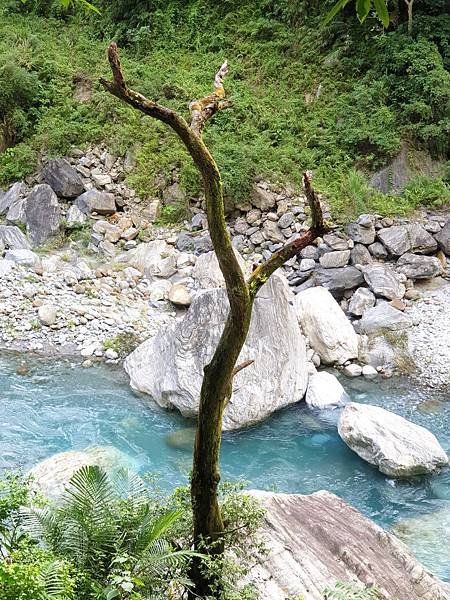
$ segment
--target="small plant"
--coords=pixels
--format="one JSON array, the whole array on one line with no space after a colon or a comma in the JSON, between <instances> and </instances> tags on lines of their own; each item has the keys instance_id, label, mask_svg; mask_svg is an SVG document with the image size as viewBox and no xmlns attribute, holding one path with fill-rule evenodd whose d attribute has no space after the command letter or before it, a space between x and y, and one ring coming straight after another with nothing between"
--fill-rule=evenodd
<instances>
[{"instance_id":1,"label":"small plant","mask_svg":"<svg viewBox=\"0 0 450 600\"><path fill-rule=\"evenodd\" d=\"M324 595L324 600L380 600L379 592L374 588L359 589L354 584L338 581L333 588L326 588L323 593Z\"/></svg>"},{"instance_id":2,"label":"small plant","mask_svg":"<svg viewBox=\"0 0 450 600\"><path fill-rule=\"evenodd\" d=\"M115 351L121 357L125 357L129 355L142 341L139 335L134 332L123 332L118 334L113 338L105 339L102 344L105 351L111 349Z\"/></svg>"},{"instance_id":3,"label":"small plant","mask_svg":"<svg viewBox=\"0 0 450 600\"><path fill-rule=\"evenodd\" d=\"M30 322L31 328L33 331L37 331L42 329L42 323L37 319L32 319Z\"/></svg>"}]
</instances>

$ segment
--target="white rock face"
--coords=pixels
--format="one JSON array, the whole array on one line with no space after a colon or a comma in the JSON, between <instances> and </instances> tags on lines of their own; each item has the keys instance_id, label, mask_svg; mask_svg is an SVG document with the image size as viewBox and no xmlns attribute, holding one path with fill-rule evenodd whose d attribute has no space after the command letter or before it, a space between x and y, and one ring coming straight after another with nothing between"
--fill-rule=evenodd
<instances>
[{"instance_id":1,"label":"white rock face","mask_svg":"<svg viewBox=\"0 0 450 600\"><path fill-rule=\"evenodd\" d=\"M55 454L44 460L31 469L30 474L33 478L34 483L44 495L50 498L56 498L61 495L73 474L83 466L99 466L108 471L113 471L122 468L131 466L128 457L120 451L111 446L100 446L86 449L82 451L74 450Z\"/></svg>"},{"instance_id":2,"label":"white rock face","mask_svg":"<svg viewBox=\"0 0 450 600\"><path fill-rule=\"evenodd\" d=\"M223 428L228 430L246 426L264 419L276 410L303 399L307 384L307 365L305 341L299 330L294 310L290 303L292 296L284 277L275 273L259 292L255 302L249 334L238 361L254 360L253 364L239 372L234 379L233 394L225 410ZM141 344L126 360L124 365L134 389L149 394L160 406L179 409L184 416L196 416L204 367L209 362L217 345L228 311L228 303L224 289L215 289L198 294L193 301L183 320L169 330L161 331L156 337Z\"/></svg>"},{"instance_id":3,"label":"white rock face","mask_svg":"<svg viewBox=\"0 0 450 600\"><path fill-rule=\"evenodd\" d=\"M328 290L322 287L313 287L300 293L295 296L294 304L298 320L305 334L309 338L311 346L319 355L324 364L331 364L335 363L342 364L348 360L357 358L358 352L358 338L351 324L346 317L339 305Z\"/></svg>"},{"instance_id":4,"label":"white rock face","mask_svg":"<svg viewBox=\"0 0 450 600\"><path fill-rule=\"evenodd\" d=\"M335 376L325 371L321 371L313 375L309 379L305 400L308 405L314 408L325 408L338 405L346 401L347 395L343 387Z\"/></svg>"},{"instance_id":5,"label":"white rock face","mask_svg":"<svg viewBox=\"0 0 450 600\"><path fill-rule=\"evenodd\" d=\"M448 457L433 434L426 429L411 422L398 415L379 407L351 402L345 406L340 416L338 424L338 432L343 441L364 460L378 467L381 472L391 477L406 477L430 473L448 464Z\"/></svg>"},{"instance_id":6,"label":"white rock face","mask_svg":"<svg viewBox=\"0 0 450 600\"><path fill-rule=\"evenodd\" d=\"M257 491L252 491L251 495L257 498L266 509L261 530L261 534L268 550L267 554L261 555L245 581L254 583L259 598L266 600L286 600L290 598L303 598L307 600L323 600L325 587L334 587L337 581L351 581L361 590L369 582L382 592L382 597L403 600L450 600L449 587L426 570L399 539L385 531L335 495L325 491L320 491L309 495L285 494Z\"/></svg>"}]
</instances>

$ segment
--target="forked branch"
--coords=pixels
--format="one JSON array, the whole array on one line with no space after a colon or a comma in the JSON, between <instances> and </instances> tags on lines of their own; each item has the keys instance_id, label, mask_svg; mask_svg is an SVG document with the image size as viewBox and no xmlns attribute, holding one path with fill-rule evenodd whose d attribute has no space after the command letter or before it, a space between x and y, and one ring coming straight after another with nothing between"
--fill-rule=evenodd
<instances>
[{"instance_id":1,"label":"forked branch","mask_svg":"<svg viewBox=\"0 0 450 600\"><path fill-rule=\"evenodd\" d=\"M254 299L258 291L275 271L291 258L296 255L304 248L313 242L317 237L325 234L330 229L324 220L320 200L312 185L312 172L306 171L303 176L303 188L305 192L311 212L311 227L300 236L277 251L265 262L258 266L253 272L247 282L249 290L250 296Z\"/></svg>"},{"instance_id":2,"label":"forked branch","mask_svg":"<svg viewBox=\"0 0 450 600\"><path fill-rule=\"evenodd\" d=\"M193 100L190 104L189 108L191 113L191 129L198 135L200 135L206 122L219 110L230 107L232 104L229 100L224 100L225 92L223 83L224 79L228 72L228 64L226 60L215 75L214 84L214 92L199 100Z\"/></svg>"}]
</instances>

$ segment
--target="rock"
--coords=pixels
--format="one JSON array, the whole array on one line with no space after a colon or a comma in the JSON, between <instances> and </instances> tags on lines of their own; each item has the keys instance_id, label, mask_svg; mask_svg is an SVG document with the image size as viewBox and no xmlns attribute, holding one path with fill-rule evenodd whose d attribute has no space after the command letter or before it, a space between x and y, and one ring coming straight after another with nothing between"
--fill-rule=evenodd
<instances>
[{"instance_id":1,"label":"rock","mask_svg":"<svg viewBox=\"0 0 450 600\"><path fill-rule=\"evenodd\" d=\"M378 376L378 372L377 371L373 366L369 365L364 365L362 368L362 374L365 378L370 379L372 379Z\"/></svg>"},{"instance_id":2,"label":"rock","mask_svg":"<svg viewBox=\"0 0 450 600\"><path fill-rule=\"evenodd\" d=\"M326 234L323 239L326 245L329 246L332 250L339 251L348 250L348 244L347 240L339 235L335 234Z\"/></svg>"},{"instance_id":3,"label":"rock","mask_svg":"<svg viewBox=\"0 0 450 600\"><path fill-rule=\"evenodd\" d=\"M325 371L321 371L313 375L309 378L308 386L305 399L306 403L311 407L320 409L332 406L337 406L345 402L348 397L343 387L335 376Z\"/></svg>"},{"instance_id":4,"label":"rock","mask_svg":"<svg viewBox=\"0 0 450 600\"><path fill-rule=\"evenodd\" d=\"M448 464L448 457L432 433L426 429L411 422L398 415L379 407L350 402L343 410L338 421L338 432L343 441L364 460L374 465L383 473L392 477L408 477L430 473Z\"/></svg>"},{"instance_id":5,"label":"rock","mask_svg":"<svg viewBox=\"0 0 450 600\"><path fill-rule=\"evenodd\" d=\"M348 312L354 316L362 316L365 311L370 308L374 306L376 300L374 295L369 289L365 288L358 288L353 295L349 303Z\"/></svg>"},{"instance_id":6,"label":"rock","mask_svg":"<svg viewBox=\"0 0 450 600\"><path fill-rule=\"evenodd\" d=\"M15 201L10 207L8 211L6 216L6 220L7 224L15 225L24 224L26 223L26 216L25 209L27 200L23 198Z\"/></svg>"},{"instance_id":7,"label":"rock","mask_svg":"<svg viewBox=\"0 0 450 600\"><path fill-rule=\"evenodd\" d=\"M25 207L25 216L27 229L27 233L33 246L38 246L43 244L49 239L57 234L60 230L61 216L61 212L57 196L50 186L46 184L38 184L32 190L27 199Z\"/></svg>"},{"instance_id":8,"label":"rock","mask_svg":"<svg viewBox=\"0 0 450 600\"><path fill-rule=\"evenodd\" d=\"M404 274L408 278L414 280L431 278L441 274L442 272L442 265L437 257L422 256L410 253L406 253L398 259L396 266L397 271Z\"/></svg>"},{"instance_id":9,"label":"rock","mask_svg":"<svg viewBox=\"0 0 450 600\"><path fill-rule=\"evenodd\" d=\"M251 201L252 205L256 208L260 209L261 211L266 212L270 209L274 207L276 203L276 195L269 190L264 188L257 184L252 187Z\"/></svg>"},{"instance_id":10,"label":"rock","mask_svg":"<svg viewBox=\"0 0 450 600\"><path fill-rule=\"evenodd\" d=\"M225 286L224 278L220 269L215 252L214 251L199 255L192 272L192 277L202 289L208 289L221 287ZM241 267L244 272L245 276L249 276L251 272L251 266L247 264L238 252L234 250L235 255Z\"/></svg>"},{"instance_id":11,"label":"rock","mask_svg":"<svg viewBox=\"0 0 450 600\"><path fill-rule=\"evenodd\" d=\"M327 289L337 298L341 298L346 290L352 289L363 284L364 280L361 271L351 266L341 268L327 269L320 267L315 270L312 276L313 285L320 285Z\"/></svg>"},{"instance_id":12,"label":"rock","mask_svg":"<svg viewBox=\"0 0 450 600\"><path fill-rule=\"evenodd\" d=\"M350 238L356 243L368 245L374 243L376 234L374 225L375 221L373 215L362 214L357 220L357 221L348 225L346 230Z\"/></svg>"},{"instance_id":13,"label":"rock","mask_svg":"<svg viewBox=\"0 0 450 600\"><path fill-rule=\"evenodd\" d=\"M348 360L358 358L358 341L356 333L340 307L329 292L325 288L315 287L299 293L295 296L294 305L298 320L305 335L309 338L311 347L316 351L324 364L343 364Z\"/></svg>"},{"instance_id":14,"label":"rock","mask_svg":"<svg viewBox=\"0 0 450 600\"><path fill-rule=\"evenodd\" d=\"M196 429L193 427L188 427L173 431L167 434L165 439L166 443L169 447L181 450L192 451L194 443L196 433Z\"/></svg>"},{"instance_id":15,"label":"rock","mask_svg":"<svg viewBox=\"0 0 450 600\"><path fill-rule=\"evenodd\" d=\"M294 215L290 212L285 212L280 218L278 222L279 228L283 229L287 228L293 225L295 221L295 219Z\"/></svg>"},{"instance_id":16,"label":"rock","mask_svg":"<svg viewBox=\"0 0 450 600\"><path fill-rule=\"evenodd\" d=\"M346 366L345 366L343 371L346 376L349 377L357 377L361 375L362 373L362 367L359 365L355 363L351 363Z\"/></svg>"},{"instance_id":17,"label":"rock","mask_svg":"<svg viewBox=\"0 0 450 600\"><path fill-rule=\"evenodd\" d=\"M305 259L309 259L316 260L319 258L319 255L317 247L310 245L309 245L300 251L300 256Z\"/></svg>"},{"instance_id":18,"label":"rock","mask_svg":"<svg viewBox=\"0 0 450 600\"><path fill-rule=\"evenodd\" d=\"M232 397L225 409L223 426L226 430L239 428L260 421L278 409L300 400L306 391L307 378L305 341L299 331L294 311L290 303L292 296L285 279L275 273L259 292L255 301L249 334L237 363L250 359L255 362L241 371L235 377ZM161 406L169 408L176 407L184 416L196 416L204 367L211 358L220 337L228 310L228 303L224 289L213 289L196 296L182 321L141 344L125 361L125 369L129 375L132 388L147 393Z\"/></svg>"},{"instance_id":19,"label":"rock","mask_svg":"<svg viewBox=\"0 0 450 600\"><path fill-rule=\"evenodd\" d=\"M377 263L364 266L362 273L366 282L375 295L383 297L391 300L395 298L402 298L406 290L398 275L390 266Z\"/></svg>"},{"instance_id":20,"label":"rock","mask_svg":"<svg viewBox=\"0 0 450 600\"><path fill-rule=\"evenodd\" d=\"M112 183L112 180L110 175L105 173L97 172L95 170L91 172L91 176L94 183L97 187L103 187L107 185Z\"/></svg>"},{"instance_id":21,"label":"rock","mask_svg":"<svg viewBox=\"0 0 450 600\"><path fill-rule=\"evenodd\" d=\"M42 270L42 265L41 260L37 254L28 249L19 249L15 250L7 250L5 254L5 259L14 263L32 267L37 270Z\"/></svg>"},{"instance_id":22,"label":"rock","mask_svg":"<svg viewBox=\"0 0 450 600\"><path fill-rule=\"evenodd\" d=\"M378 259L385 259L388 255L388 253L384 246L379 242L375 242L372 244L368 246L369 250L374 257Z\"/></svg>"},{"instance_id":23,"label":"rock","mask_svg":"<svg viewBox=\"0 0 450 600\"><path fill-rule=\"evenodd\" d=\"M10 273L14 266L14 264L12 261L4 259L0 259L0 278Z\"/></svg>"},{"instance_id":24,"label":"rock","mask_svg":"<svg viewBox=\"0 0 450 600\"><path fill-rule=\"evenodd\" d=\"M176 264L179 253L174 247L168 244L163 240L154 240L154 241L140 244L133 250L128 251L123 260L133 267L139 270L149 279L155 277L168 278L175 274L177 270Z\"/></svg>"},{"instance_id":25,"label":"rock","mask_svg":"<svg viewBox=\"0 0 450 600\"><path fill-rule=\"evenodd\" d=\"M316 266L316 262L312 259L306 258L304 258L300 261L299 270L303 272L313 270Z\"/></svg>"},{"instance_id":26,"label":"rock","mask_svg":"<svg viewBox=\"0 0 450 600\"><path fill-rule=\"evenodd\" d=\"M2 194L0 194L0 215L3 215L7 213L12 205L20 200L24 192L24 184L21 182L17 182L12 185L9 190Z\"/></svg>"},{"instance_id":27,"label":"rock","mask_svg":"<svg viewBox=\"0 0 450 600\"><path fill-rule=\"evenodd\" d=\"M388 253L394 256L400 256L411 249L411 242L408 234L408 230L406 226L394 226L378 230L378 237L388 251Z\"/></svg>"},{"instance_id":28,"label":"rock","mask_svg":"<svg viewBox=\"0 0 450 600\"><path fill-rule=\"evenodd\" d=\"M429 573L398 538L385 531L335 495L325 491L316 492L310 495L284 494L252 490L251 495L260 502L265 510L260 534L267 552L262 552L246 580L256 588L257 597L269 600L285 600L289 598L303 598L307 600L323 600L325 587L334 587L337 581L352 581L360 590L371 584L382 592L382 597L403 600L448 600L450 596L447 586Z\"/></svg>"},{"instance_id":29,"label":"rock","mask_svg":"<svg viewBox=\"0 0 450 600\"><path fill-rule=\"evenodd\" d=\"M121 233L121 238L127 241L130 241L134 239L138 236L139 230L134 227L130 227L126 229Z\"/></svg>"},{"instance_id":30,"label":"rock","mask_svg":"<svg viewBox=\"0 0 450 600\"><path fill-rule=\"evenodd\" d=\"M113 194L102 191L91 189L78 196L75 201L75 205L84 213L88 215L94 212L101 215L110 215L116 213L116 206L115 199Z\"/></svg>"},{"instance_id":31,"label":"rock","mask_svg":"<svg viewBox=\"0 0 450 600\"><path fill-rule=\"evenodd\" d=\"M77 227L87 222L87 215L80 210L75 204L72 204L69 209L66 215L66 228L72 229Z\"/></svg>"},{"instance_id":32,"label":"rock","mask_svg":"<svg viewBox=\"0 0 450 600\"><path fill-rule=\"evenodd\" d=\"M409 149L404 145L398 155L394 158L390 164L377 172L373 175L370 181L370 185L384 194L398 193L402 190L414 174L412 173L410 164Z\"/></svg>"},{"instance_id":33,"label":"rock","mask_svg":"<svg viewBox=\"0 0 450 600\"><path fill-rule=\"evenodd\" d=\"M178 283L180 284L175 284L170 288L168 296L169 299L174 305L186 307L190 306L192 299L185 285Z\"/></svg>"},{"instance_id":34,"label":"rock","mask_svg":"<svg viewBox=\"0 0 450 600\"><path fill-rule=\"evenodd\" d=\"M66 198L73 198L82 194L85 188L82 180L80 176L70 164L68 161L62 158L57 158L49 161L42 170L42 175L44 180L52 189L57 195Z\"/></svg>"},{"instance_id":35,"label":"rock","mask_svg":"<svg viewBox=\"0 0 450 600\"><path fill-rule=\"evenodd\" d=\"M106 359L111 360L115 360L119 358L119 355L117 351L116 352L113 348L109 348L105 351L105 355Z\"/></svg>"},{"instance_id":36,"label":"rock","mask_svg":"<svg viewBox=\"0 0 450 600\"><path fill-rule=\"evenodd\" d=\"M56 321L57 315L57 309L54 305L50 304L44 304L38 308L38 315L40 322L44 325L49 326L53 325Z\"/></svg>"},{"instance_id":37,"label":"rock","mask_svg":"<svg viewBox=\"0 0 450 600\"><path fill-rule=\"evenodd\" d=\"M359 333L365 333L370 334L380 332L385 329L392 331L396 331L405 329L411 327L412 323L411 319L402 312L393 307L387 302L381 302L381 303L365 311L360 321L355 323L355 327Z\"/></svg>"},{"instance_id":38,"label":"rock","mask_svg":"<svg viewBox=\"0 0 450 600\"><path fill-rule=\"evenodd\" d=\"M437 242L430 233L426 231L426 229L419 224L411 223L406 226L411 246L411 252L421 254L431 254L437 250Z\"/></svg>"},{"instance_id":39,"label":"rock","mask_svg":"<svg viewBox=\"0 0 450 600\"><path fill-rule=\"evenodd\" d=\"M334 268L343 267L348 264L350 256L350 250L345 250L341 251L328 252L320 257L319 261L322 267L327 268Z\"/></svg>"},{"instance_id":40,"label":"rock","mask_svg":"<svg viewBox=\"0 0 450 600\"><path fill-rule=\"evenodd\" d=\"M83 466L98 466L112 473L123 468L130 468L130 460L127 456L117 449L111 446L101 446L89 448L83 451L73 450L55 454L44 460L31 469L30 474L33 479L33 483L40 491L45 496L52 499L57 499L64 490L74 473Z\"/></svg>"},{"instance_id":41,"label":"rock","mask_svg":"<svg viewBox=\"0 0 450 600\"><path fill-rule=\"evenodd\" d=\"M149 299L152 301L161 301L167 299L169 291L172 286L171 282L167 280L160 279L155 281L149 285L148 289L149 295Z\"/></svg>"},{"instance_id":42,"label":"rock","mask_svg":"<svg viewBox=\"0 0 450 600\"><path fill-rule=\"evenodd\" d=\"M278 223L270 220L266 220L263 225L262 231L265 238L273 242L277 243L277 242L281 243L285 243L285 238L278 225Z\"/></svg>"},{"instance_id":43,"label":"rock","mask_svg":"<svg viewBox=\"0 0 450 600\"><path fill-rule=\"evenodd\" d=\"M176 247L179 251L184 252L195 253L196 255L200 255L203 253L212 251L213 248L209 233L200 236L198 235L190 235L186 233L182 232L177 238Z\"/></svg>"},{"instance_id":44,"label":"rock","mask_svg":"<svg viewBox=\"0 0 450 600\"><path fill-rule=\"evenodd\" d=\"M448 256L450 256L450 218L439 232L434 236L438 244L440 249Z\"/></svg>"},{"instance_id":45,"label":"rock","mask_svg":"<svg viewBox=\"0 0 450 600\"><path fill-rule=\"evenodd\" d=\"M350 256L350 263L353 265L364 265L371 264L373 260L371 255L368 249L364 245L357 243L351 251Z\"/></svg>"},{"instance_id":46,"label":"rock","mask_svg":"<svg viewBox=\"0 0 450 600\"><path fill-rule=\"evenodd\" d=\"M26 249L31 249L30 244L25 236L19 228L15 226L0 225L0 240L5 248L13 250Z\"/></svg>"}]
</instances>

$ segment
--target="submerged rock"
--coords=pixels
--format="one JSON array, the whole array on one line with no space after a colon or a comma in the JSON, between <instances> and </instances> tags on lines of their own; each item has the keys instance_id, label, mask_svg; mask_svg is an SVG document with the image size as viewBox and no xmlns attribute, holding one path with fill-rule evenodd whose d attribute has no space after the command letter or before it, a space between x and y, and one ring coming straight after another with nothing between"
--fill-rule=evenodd
<instances>
[{"instance_id":1,"label":"submerged rock","mask_svg":"<svg viewBox=\"0 0 450 600\"><path fill-rule=\"evenodd\" d=\"M314 287L297 294L294 301L297 317L304 333L308 336L311 346L319 355L324 364L331 364L335 363L342 364L349 360L356 358L358 354L358 341L356 333L340 307L327 289L320 287Z\"/></svg>"},{"instance_id":2,"label":"submerged rock","mask_svg":"<svg viewBox=\"0 0 450 600\"><path fill-rule=\"evenodd\" d=\"M377 467L384 474L394 477L407 477L430 473L448 464L448 457L433 434L426 429L409 421L398 415L379 407L351 402L346 405L340 416L338 424L338 431L340 436L347 445L363 459Z\"/></svg>"},{"instance_id":3,"label":"submerged rock","mask_svg":"<svg viewBox=\"0 0 450 600\"><path fill-rule=\"evenodd\" d=\"M305 341L299 330L294 310L290 303L292 296L286 281L281 275L274 274L258 293L255 303L248 337L237 363L253 359L253 364L239 372L234 379L233 393L224 413L223 427L228 430L246 426L264 419L276 410L303 399L306 390L307 378ZM201 293L195 297L183 320L169 330L160 331L156 337L141 344L125 361L125 368L130 377L130 382L133 389L147 393L160 405L167 408L177 408L184 416L196 416L204 367L211 358L221 335L228 309L228 302L224 289L215 289Z\"/></svg>"},{"instance_id":4,"label":"submerged rock","mask_svg":"<svg viewBox=\"0 0 450 600\"><path fill-rule=\"evenodd\" d=\"M196 433L196 429L194 427L190 427L173 431L167 434L165 440L168 446L176 449L185 450L192 450L195 438Z\"/></svg>"},{"instance_id":5,"label":"submerged rock","mask_svg":"<svg viewBox=\"0 0 450 600\"><path fill-rule=\"evenodd\" d=\"M449 587L429 573L414 557L405 545L393 535L385 531L334 494L322 490L311 495L281 494L252 490L251 495L259 500L266 510L261 530L261 535L268 552L257 557L258 561L245 580L254 584L260 598L275 600L300 597L310 600L323 600L325 587L334 587L337 581L352 581L358 590L372 585L382 593L381 597L402 600L450 600Z\"/></svg>"}]
</instances>

